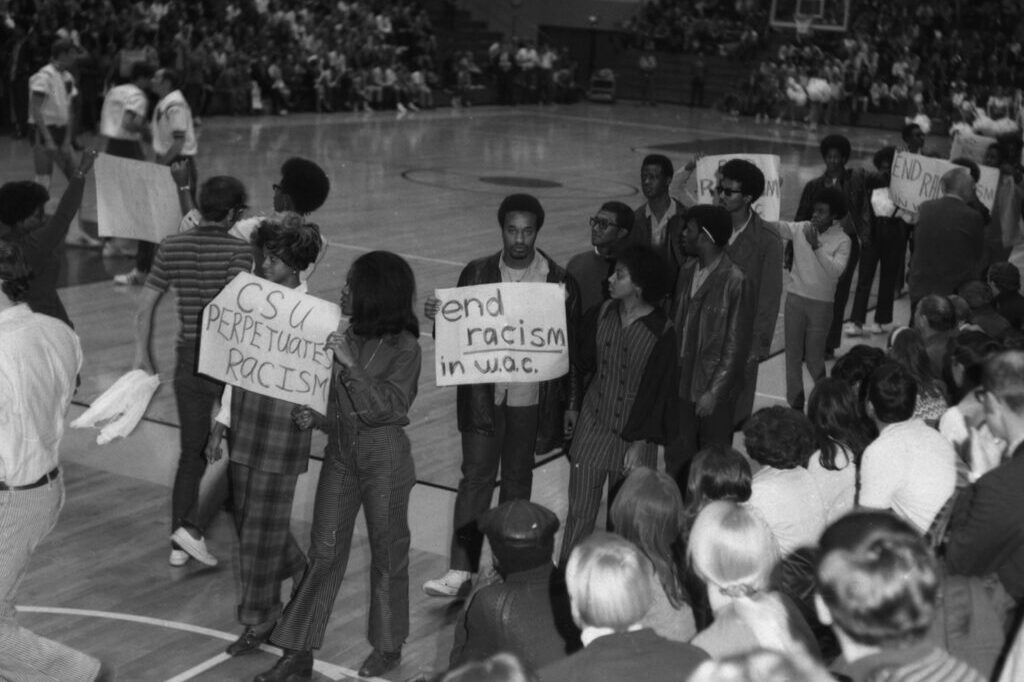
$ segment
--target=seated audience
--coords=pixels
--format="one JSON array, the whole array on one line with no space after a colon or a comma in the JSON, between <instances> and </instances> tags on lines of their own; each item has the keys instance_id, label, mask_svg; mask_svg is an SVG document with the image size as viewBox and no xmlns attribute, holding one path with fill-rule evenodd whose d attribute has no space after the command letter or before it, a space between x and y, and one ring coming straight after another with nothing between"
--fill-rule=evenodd
<instances>
[{"instance_id":1,"label":"seated audience","mask_svg":"<svg viewBox=\"0 0 1024 682\"><path fill-rule=\"evenodd\" d=\"M834 678L817 662L808 655L767 649L756 649L744 654L704 662L686 682L834 682Z\"/></svg>"},{"instance_id":2,"label":"seated audience","mask_svg":"<svg viewBox=\"0 0 1024 682\"><path fill-rule=\"evenodd\" d=\"M984 363L980 392L986 421L993 434L1010 444L1009 459L981 477L958 498L950 524L946 558L951 572L968 575L987 575L995 572L1005 589L1020 605L1024 599L1024 506L1021 502L1021 492L1024 488L1024 367L1024 351L1001 352Z\"/></svg>"},{"instance_id":3,"label":"seated audience","mask_svg":"<svg viewBox=\"0 0 1024 682\"><path fill-rule=\"evenodd\" d=\"M450 671L442 678L440 682L537 682L537 677L513 653L501 652L481 661L470 662Z\"/></svg>"},{"instance_id":4,"label":"seated audience","mask_svg":"<svg viewBox=\"0 0 1024 682\"><path fill-rule=\"evenodd\" d=\"M808 401L808 418L813 426L817 438L818 450L811 455L807 468L817 486L826 510L826 519L829 524L854 508L855 503L859 461L864 450L876 436L874 425L867 420L856 396L844 380L830 377L818 382Z\"/></svg>"},{"instance_id":5,"label":"seated audience","mask_svg":"<svg viewBox=\"0 0 1024 682\"><path fill-rule=\"evenodd\" d=\"M882 349L864 344L856 344L844 355L839 357L833 365L830 376L844 381L848 384L862 407L861 388L862 384L878 366L885 362L885 353Z\"/></svg>"},{"instance_id":6,"label":"seated audience","mask_svg":"<svg viewBox=\"0 0 1024 682\"><path fill-rule=\"evenodd\" d=\"M956 332L956 314L950 301L947 297L933 294L925 296L920 300L912 317L912 326L920 332L934 373L941 377L948 341Z\"/></svg>"},{"instance_id":7,"label":"seated audience","mask_svg":"<svg viewBox=\"0 0 1024 682\"><path fill-rule=\"evenodd\" d=\"M971 310L971 322L990 336L998 340L1002 339L1012 326L1008 320L997 312L993 304L994 295L990 286L983 281L974 280L963 284L958 288L958 293L967 303Z\"/></svg>"},{"instance_id":8,"label":"seated audience","mask_svg":"<svg viewBox=\"0 0 1024 682\"><path fill-rule=\"evenodd\" d=\"M566 580L572 606L573 618L582 631L583 650L540 669L540 678L548 682L619 682L630 679L642 679L646 682L676 682L687 677L706 657L706 653L692 645L666 640L641 624L653 602L657 584L651 563L635 545L616 535L596 532L578 544L572 552L566 567Z\"/></svg>"},{"instance_id":9,"label":"seated audience","mask_svg":"<svg viewBox=\"0 0 1024 682\"><path fill-rule=\"evenodd\" d=\"M988 282L991 286L994 294L992 303L996 311L1010 323L1013 328L1020 329L1024 326L1024 297L1020 292L1020 270L1013 264L1003 262L991 264L988 273Z\"/></svg>"},{"instance_id":10,"label":"seated audience","mask_svg":"<svg viewBox=\"0 0 1024 682\"><path fill-rule=\"evenodd\" d=\"M955 329L957 332L969 329L980 330L980 328L972 324L972 314L970 306L966 300L960 296L955 294L946 297L953 308L955 320Z\"/></svg>"},{"instance_id":11,"label":"seated audience","mask_svg":"<svg viewBox=\"0 0 1024 682\"><path fill-rule=\"evenodd\" d=\"M683 503L679 487L673 479L664 473L643 467L633 470L620 488L610 511L610 522L616 533L635 544L652 563L660 589L655 589L653 603L642 624L666 639L683 642L689 642L696 633L693 611L686 600L681 577L681 569L685 538Z\"/></svg>"},{"instance_id":12,"label":"seated audience","mask_svg":"<svg viewBox=\"0 0 1024 682\"><path fill-rule=\"evenodd\" d=\"M768 526L752 507L732 502L711 502L696 518L689 541L688 558L694 570L706 583L708 597L715 616L713 623L694 638L693 643L717 659L762 648L784 651L819 654L811 631L794 604L785 596L770 589L771 576L779 558L778 546Z\"/></svg>"},{"instance_id":13,"label":"seated audience","mask_svg":"<svg viewBox=\"0 0 1024 682\"><path fill-rule=\"evenodd\" d=\"M945 386L940 378L941 374L933 372L930 361L920 334L917 330L906 327L899 327L893 331L889 338L887 355L890 360L902 366L915 381L917 389L913 418L922 420L930 426L934 427L948 406Z\"/></svg>"},{"instance_id":14,"label":"seated audience","mask_svg":"<svg viewBox=\"0 0 1024 682\"><path fill-rule=\"evenodd\" d=\"M1001 461L1007 445L1003 440L992 433L985 418L984 404L978 397L975 390L981 385L982 371L985 361L1001 350L1000 344L983 332L971 330L961 332L952 339L947 364L947 383L951 388L954 404L942 415L938 426L939 432L953 444L958 456L958 467L969 473L970 479L974 480L993 468Z\"/></svg>"},{"instance_id":15,"label":"seated audience","mask_svg":"<svg viewBox=\"0 0 1024 682\"><path fill-rule=\"evenodd\" d=\"M817 448L816 434L810 421L799 411L779 406L761 409L744 424L743 433L748 456L762 466L753 476L750 504L764 518L776 539L783 557L787 557L798 550L816 545L819 536L826 526L826 509L814 478L806 468L809 458Z\"/></svg>"},{"instance_id":16,"label":"seated audience","mask_svg":"<svg viewBox=\"0 0 1024 682\"><path fill-rule=\"evenodd\" d=\"M881 680L902 681L983 682L984 678L966 664L954 658L926 638L936 616L940 579L935 560L921 536L912 526L887 512L858 512L846 516L830 526L822 537L816 572L818 587L816 602L819 619L831 625L840 643L842 655L831 667L840 679L858 682Z\"/></svg>"},{"instance_id":17,"label":"seated audience","mask_svg":"<svg viewBox=\"0 0 1024 682\"><path fill-rule=\"evenodd\" d=\"M956 476L956 454L949 442L922 421L913 417L918 386L908 371L896 363L886 363L875 370L865 386L867 416L875 422L880 436L864 450L861 465L860 505L869 508L895 511L901 517L912 523L922 534L928 532L932 523L954 491Z\"/></svg>"},{"instance_id":18,"label":"seated audience","mask_svg":"<svg viewBox=\"0 0 1024 682\"><path fill-rule=\"evenodd\" d=\"M494 555L498 576L496 581L478 588L469 598L455 628L455 638L449 662L454 667L470 661L480 661L499 652L512 652L533 670L564 657L579 648L579 633L572 621L567 592L553 564L554 536L560 524L555 514L543 506L524 500L517 500L504 503L484 513L479 520L480 529L486 536Z\"/></svg>"}]
</instances>

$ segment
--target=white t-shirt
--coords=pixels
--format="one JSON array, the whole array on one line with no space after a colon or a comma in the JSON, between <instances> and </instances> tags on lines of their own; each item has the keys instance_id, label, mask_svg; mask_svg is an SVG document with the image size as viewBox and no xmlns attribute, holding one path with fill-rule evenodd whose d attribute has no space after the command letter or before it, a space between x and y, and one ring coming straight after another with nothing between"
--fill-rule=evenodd
<instances>
[{"instance_id":1,"label":"white t-shirt","mask_svg":"<svg viewBox=\"0 0 1024 682\"><path fill-rule=\"evenodd\" d=\"M130 112L145 120L148 103L145 93L135 85L130 83L113 87L104 98L101 114L100 130L101 134L110 139L128 140L140 140L142 135L138 132L133 132L125 129L123 125L125 114Z\"/></svg>"},{"instance_id":2,"label":"white t-shirt","mask_svg":"<svg viewBox=\"0 0 1024 682\"><path fill-rule=\"evenodd\" d=\"M856 469L852 455L846 448L839 445L835 463L838 470L826 469L820 461L821 452L817 451L810 458L807 469L814 480L826 510L826 521L830 524L854 508L856 493Z\"/></svg>"},{"instance_id":3,"label":"white t-shirt","mask_svg":"<svg viewBox=\"0 0 1024 682\"><path fill-rule=\"evenodd\" d=\"M891 509L910 522L922 533L927 532L939 511L954 492L956 477L956 453L951 443L937 431L918 419L887 425L875 441L866 448L862 456L860 504L865 507L880 509Z\"/></svg>"},{"instance_id":4,"label":"white t-shirt","mask_svg":"<svg viewBox=\"0 0 1024 682\"><path fill-rule=\"evenodd\" d=\"M30 97L34 94L41 94L45 96L41 106L41 111L44 125L51 126L65 126L69 124L71 101L78 93L73 77L70 72L61 72L51 63L43 67L31 76L29 82L29 91ZM32 111L30 106L28 122L34 123Z\"/></svg>"},{"instance_id":5,"label":"white t-shirt","mask_svg":"<svg viewBox=\"0 0 1024 682\"><path fill-rule=\"evenodd\" d=\"M790 554L801 547L816 546L826 526L826 509L814 479L806 468L799 467L792 469L776 469L765 465L753 476L752 493L749 503L764 519L773 532L783 556Z\"/></svg>"},{"instance_id":6,"label":"white t-shirt","mask_svg":"<svg viewBox=\"0 0 1024 682\"><path fill-rule=\"evenodd\" d=\"M159 155L167 153L174 143L174 132L183 131L185 135L185 141L180 153L184 156L194 156L197 152L197 143L193 123L192 113L188 104L179 90L174 90L161 99L156 107L152 123L152 144L155 153Z\"/></svg>"}]
</instances>

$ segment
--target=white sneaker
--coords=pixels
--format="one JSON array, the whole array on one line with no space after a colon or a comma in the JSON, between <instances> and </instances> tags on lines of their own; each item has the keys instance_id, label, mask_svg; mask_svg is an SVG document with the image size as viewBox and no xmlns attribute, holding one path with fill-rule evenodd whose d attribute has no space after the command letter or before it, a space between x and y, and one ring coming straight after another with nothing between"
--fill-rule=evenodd
<instances>
[{"instance_id":1,"label":"white sneaker","mask_svg":"<svg viewBox=\"0 0 1024 682\"><path fill-rule=\"evenodd\" d=\"M843 331L846 336L854 337L863 335L863 331L861 325L854 322L848 322L843 326Z\"/></svg>"},{"instance_id":2,"label":"white sneaker","mask_svg":"<svg viewBox=\"0 0 1024 682\"><path fill-rule=\"evenodd\" d=\"M468 589L471 583L472 574L466 571L451 569L440 578L427 581L423 586L424 592L428 595L438 597L456 597L463 593L463 589L468 594Z\"/></svg>"},{"instance_id":3,"label":"white sneaker","mask_svg":"<svg viewBox=\"0 0 1024 682\"><path fill-rule=\"evenodd\" d=\"M892 324L891 323L883 325L876 323L872 323L865 326L864 331L871 334L886 334L890 332L892 328Z\"/></svg>"},{"instance_id":4,"label":"white sneaker","mask_svg":"<svg viewBox=\"0 0 1024 682\"><path fill-rule=\"evenodd\" d=\"M189 560L189 555L185 551L178 549L172 549L169 556L169 563L171 566L178 567L184 566Z\"/></svg>"},{"instance_id":5,"label":"white sneaker","mask_svg":"<svg viewBox=\"0 0 1024 682\"><path fill-rule=\"evenodd\" d=\"M210 553L203 538L195 539L184 527L179 527L171 534L171 540L175 543L190 556L200 562L208 566L216 566L218 562L217 558Z\"/></svg>"}]
</instances>

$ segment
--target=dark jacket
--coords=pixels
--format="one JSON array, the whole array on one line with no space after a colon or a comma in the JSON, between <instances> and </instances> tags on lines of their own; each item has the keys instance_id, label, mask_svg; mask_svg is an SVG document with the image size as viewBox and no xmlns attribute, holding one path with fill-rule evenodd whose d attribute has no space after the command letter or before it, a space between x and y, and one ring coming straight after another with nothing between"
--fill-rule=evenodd
<instances>
[{"instance_id":1,"label":"dark jacket","mask_svg":"<svg viewBox=\"0 0 1024 682\"><path fill-rule=\"evenodd\" d=\"M984 575L996 573L1009 594L1020 603L1024 598L1024 506L1021 502L1024 489L1024 445L1019 445L1009 460L987 473L960 494L955 507L950 525L946 557L951 574Z\"/></svg>"},{"instance_id":2,"label":"dark jacket","mask_svg":"<svg viewBox=\"0 0 1024 682\"><path fill-rule=\"evenodd\" d=\"M994 297L993 304L997 312L1005 318L1016 329L1021 329L1024 324L1024 297L1017 291L1001 292Z\"/></svg>"},{"instance_id":3,"label":"dark jacket","mask_svg":"<svg viewBox=\"0 0 1024 682\"><path fill-rule=\"evenodd\" d=\"M655 249L669 263L671 275L675 277L685 259L681 242L681 234L685 228L685 222L683 218L686 210L686 206L672 197L671 201L675 206L676 214L667 221L665 239L661 247ZM630 244L640 244L653 247L652 240L652 228L651 221L646 214L647 202L635 209L633 227L626 241Z\"/></svg>"},{"instance_id":4,"label":"dark jacket","mask_svg":"<svg viewBox=\"0 0 1024 682\"><path fill-rule=\"evenodd\" d=\"M565 584L552 563L512 574L480 588L470 597L455 629L455 637L450 659L451 667L482 660L502 651L515 653L532 671L564 657L580 649L579 631L572 618L570 604Z\"/></svg>"},{"instance_id":5,"label":"dark jacket","mask_svg":"<svg viewBox=\"0 0 1024 682\"><path fill-rule=\"evenodd\" d=\"M982 216L960 199L948 195L922 203L919 208L919 220L914 232L914 247L909 270L908 283L911 300L916 301L929 294L951 295L965 282L979 278L984 248L984 229Z\"/></svg>"},{"instance_id":6,"label":"dark jacket","mask_svg":"<svg viewBox=\"0 0 1024 682\"><path fill-rule=\"evenodd\" d=\"M570 364L569 372L565 377L540 383L537 452L548 452L562 444L564 431L563 416L566 409L578 411L581 403L581 380L576 360L580 314L580 297L577 283L567 271L538 249L537 255L546 259L548 266L547 283L562 283L566 289L566 317ZM457 421L460 432L494 435L494 384L458 385L457 392ZM502 282L499 264L500 252L472 261L461 272L457 286L461 287Z\"/></svg>"},{"instance_id":7,"label":"dark jacket","mask_svg":"<svg viewBox=\"0 0 1024 682\"><path fill-rule=\"evenodd\" d=\"M778 316L783 288L783 242L777 228L767 223L756 212L747 226L726 250L728 257L743 271L754 291L755 301L755 317L750 357L751 361L765 359L769 354Z\"/></svg>"},{"instance_id":8,"label":"dark jacket","mask_svg":"<svg viewBox=\"0 0 1024 682\"><path fill-rule=\"evenodd\" d=\"M649 629L645 629L629 632L619 632L599 637L591 642L586 648L567 658L555 662L539 670L539 677L544 682L619 682L641 680L645 682L675 682L688 679L690 675L708 656L704 651L689 644L673 642L659 636Z\"/></svg>"},{"instance_id":9,"label":"dark jacket","mask_svg":"<svg viewBox=\"0 0 1024 682\"><path fill-rule=\"evenodd\" d=\"M724 400L732 400L741 389L744 371L750 352L754 322L754 292L743 272L724 252L718 264L691 299L690 288L699 264L698 259L691 259L680 271L675 292L675 309L674 322L680 342L680 373L679 396L696 403L704 393L711 392L717 407Z\"/></svg>"}]
</instances>

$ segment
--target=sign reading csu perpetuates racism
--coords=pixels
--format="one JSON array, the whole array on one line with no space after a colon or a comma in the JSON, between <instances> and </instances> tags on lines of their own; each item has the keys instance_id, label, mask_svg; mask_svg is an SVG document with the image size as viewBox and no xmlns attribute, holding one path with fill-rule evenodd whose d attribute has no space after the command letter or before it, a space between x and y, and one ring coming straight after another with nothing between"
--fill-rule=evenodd
<instances>
[{"instance_id":1,"label":"sign reading csu perpetuates racism","mask_svg":"<svg viewBox=\"0 0 1024 682\"><path fill-rule=\"evenodd\" d=\"M697 199L700 204L710 204L715 202L715 188L718 184L717 173L720 166L732 159L741 159L751 162L761 170L765 178L765 190L761 197L752 203L752 209L767 221L777 221L780 217L781 198L780 157L776 155L762 154L729 154L703 157L697 162Z\"/></svg>"},{"instance_id":2,"label":"sign reading csu perpetuates racism","mask_svg":"<svg viewBox=\"0 0 1024 682\"><path fill-rule=\"evenodd\" d=\"M569 368L568 340L565 310L565 291L561 285L549 283L498 283L436 290L435 295L440 301L435 320L435 365L437 386L502 382L516 383L549 380L565 375Z\"/></svg>"},{"instance_id":3,"label":"sign reading csu perpetuates racism","mask_svg":"<svg viewBox=\"0 0 1024 682\"><path fill-rule=\"evenodd\" d=\"M298 404L308 405L322 414L326 411L333 359L332 353L324 348L328 334L337 329L341 319L341 311L337 305L270 282L248 273L241 273L234 278L203 311L198 371L211 377L252 392Z\"/></svg>"},{"instance_id":4,"label":"sign reading csu perpetuates racism","mask_svg":"<svg viewBox=\"0 0 1024 682\"><path fill-rule=\"evenodd\" d=\"M896 153L892 166L890 185L890 192L894 202L899 208L912 212L917 212L921 202L941 197L941 178L949 170L960 167L948 161L900 151ZM979 200L987 209L992 209L999 178L998 169L982 166L980 170L980 178L976 185L976 193Z\"/></svg>"}]
</instances>

